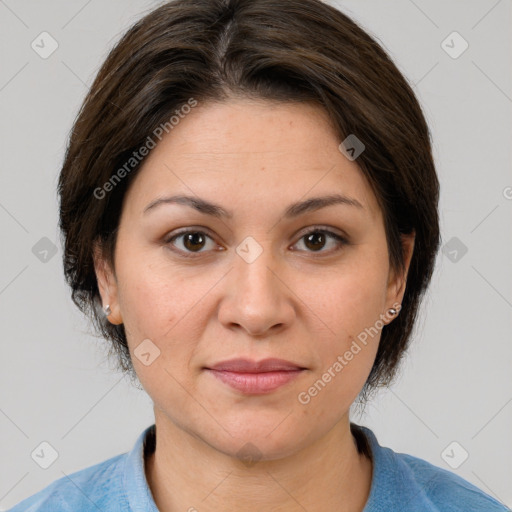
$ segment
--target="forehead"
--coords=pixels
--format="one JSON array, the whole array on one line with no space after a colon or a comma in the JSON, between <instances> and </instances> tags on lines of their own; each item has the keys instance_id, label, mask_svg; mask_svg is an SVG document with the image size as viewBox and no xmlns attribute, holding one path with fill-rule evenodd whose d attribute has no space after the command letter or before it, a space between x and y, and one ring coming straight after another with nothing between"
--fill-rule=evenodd
<instances>
[{"instance_id":1,"label":"forehead","mask_svg":"<svg viewBox=\"0 0 512 512\"><path fill-rule=\"evenodd\" d=\"M289 203L305 197L336 193L355 196L372 217L380 214L376 199L356 161L348 160L339 149L341 141L323 109L315 105L306 103L282 103L253 100L235 100L228 102L199 104L165 135L148 156L128 192L130 205L139 211L150 201L165 194L178 191L212 199L222 197L234 206L249 201L257 201L261 204L268 204L274 201Z\"/></svg>"}]
</instances>

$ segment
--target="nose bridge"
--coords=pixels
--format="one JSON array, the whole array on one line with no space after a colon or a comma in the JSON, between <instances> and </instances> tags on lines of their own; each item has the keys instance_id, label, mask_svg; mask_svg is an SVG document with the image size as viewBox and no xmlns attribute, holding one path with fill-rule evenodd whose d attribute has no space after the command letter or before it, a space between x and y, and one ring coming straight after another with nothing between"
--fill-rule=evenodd
<instances>
[{"instance_id":1,"label":"nose bridge","mask_svg":"<svg viewBox=\"0 0 512 512\"><path fill-rule=\"evenodd\" d=\"M271 250L267 248L252 260L248 261L239 255L235 259L235 272L239 285L240 283L239 291L245 291L249 297L254 296L256 297L262 293L266 296L276 288L276 278L274 274L271 270L275 265L275 259L271 254ZM272 292L271 296L275 296Z\"/></svg>"},{"instance_id":2,"label":"nose bridge","mask_svg":"<svg viewBox=\"0 0 512 512\"><path fill-rule=\"evenodd\" d=\"M288 323L293 309L288 300L285 288L278 277L279 265L277 258L273 255L270 242L258 242L255 238L247 237L237 246L233 263L234 267L230 275L231 282L229 298L222 309L221 321L233 324L238 324L252 334L260 334L276 325Z\"/></svg>"},{"instance_id":3,"label":"nose bridge","mask_svg":"<svg viewBox=\"0 0 512 512\"><path fill-rule=\"evenodd\" d=\"M276 266L276 259L272 253L272 249L268 241L264 241L258 242L255 238L248 236L236 247L235 268L235 272L238 284L237 289L237 293L246 305L250 305L253 301L257 303L263 299L267 302L271 300L275 300L278 286L275 275L270 269Z\"/></svg>"}]
</instances>

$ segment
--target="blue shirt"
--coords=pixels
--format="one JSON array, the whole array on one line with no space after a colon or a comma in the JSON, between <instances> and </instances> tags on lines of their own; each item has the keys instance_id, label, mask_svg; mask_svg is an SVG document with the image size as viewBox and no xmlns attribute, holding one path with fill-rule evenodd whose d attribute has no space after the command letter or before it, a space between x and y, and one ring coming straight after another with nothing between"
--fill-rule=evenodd
<instances>
[{"instance_id":1,"label":"blue shirt","mask_svg":"<svg viewBox=\"0 0 512 512\"><path fill-rule=\"evenodd\" d=\"M459 512L510 511L499 502L465 480L453 473L437 467L421 459L380 446L373 432L365 427L358 427L368 442L373 460L372 482L369 498L363 512ZM140 434L132 450L71 474L57 480L45 488L11 508L9 512L158 512L145 476L144 465L144 454L154 450L155 432L153 424Z\"/></svg>"}]
</instances>

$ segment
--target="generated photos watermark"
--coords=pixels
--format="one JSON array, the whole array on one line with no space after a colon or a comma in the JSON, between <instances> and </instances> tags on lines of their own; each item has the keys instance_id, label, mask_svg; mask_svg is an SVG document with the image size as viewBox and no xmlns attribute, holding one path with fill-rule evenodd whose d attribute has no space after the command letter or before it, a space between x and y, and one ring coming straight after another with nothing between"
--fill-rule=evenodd
<instances>
[{"instance_id":1,"label":"generated photos watermark","mask_svg":"<svg viewBox=\"0 0 512 512\"><path fill-rule=\"evenodd\" d=\"M380 314L374 325L361 331L353 341L349 349L344 352L343 355L338 355L335 362L327 369L317 381L305 391L298 393L298 400L301 404L306 405L310 402L312 398L318 395L320 391L324 389L329 382L334 378L353 360L355 356L361 352L362 348L368 344L369 339L373 339L394 316L387 312L384 314ZM401 303L394 303L393 308L398 312L401 308Z\"/></svg>"}]
</instances>

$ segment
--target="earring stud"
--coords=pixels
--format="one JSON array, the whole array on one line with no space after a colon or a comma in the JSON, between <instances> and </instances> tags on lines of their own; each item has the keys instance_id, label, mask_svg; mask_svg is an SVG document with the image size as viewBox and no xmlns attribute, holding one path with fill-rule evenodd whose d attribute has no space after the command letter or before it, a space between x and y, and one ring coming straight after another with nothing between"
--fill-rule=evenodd
<instances>
[{"instance_id":1,"label":"earring stud","mask_svg":"<svg viewBox=\"0 0 512 512\"><path fill-rule=\"evenodd\" d=\"M106 305L104 308L104 312L106 316L108 316L112 313L111 309L109 305Z\"/></svg>"}]
</instances>

